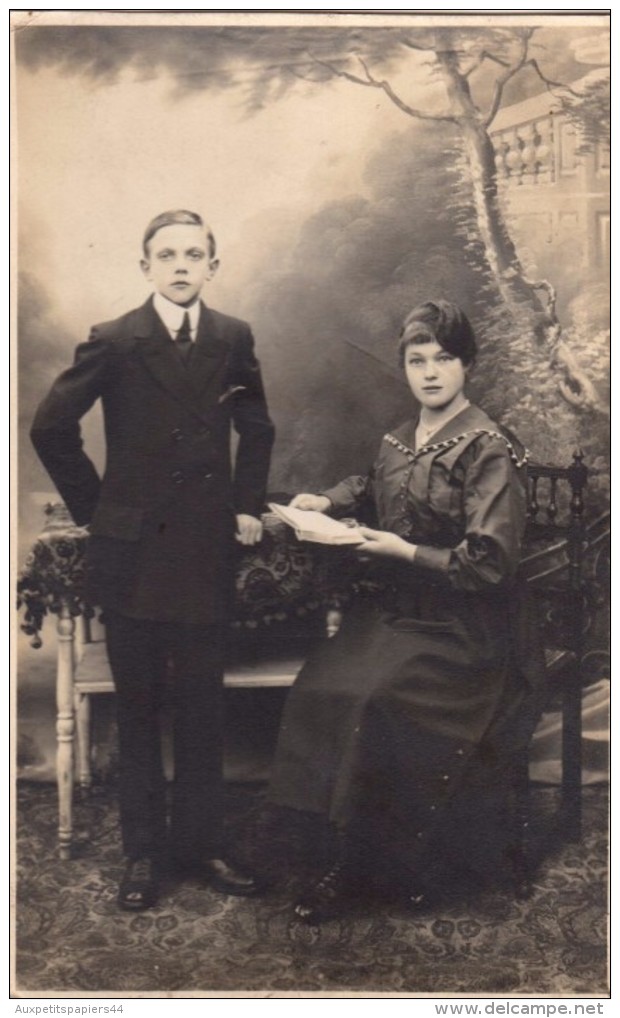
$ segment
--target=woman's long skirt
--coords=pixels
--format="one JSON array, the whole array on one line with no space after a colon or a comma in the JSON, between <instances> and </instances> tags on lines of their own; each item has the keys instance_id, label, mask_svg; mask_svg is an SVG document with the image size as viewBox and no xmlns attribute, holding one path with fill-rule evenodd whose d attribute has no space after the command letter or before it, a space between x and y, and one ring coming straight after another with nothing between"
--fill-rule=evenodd
<instances>
[{"instance_id":1,"label":"woman's long skirt","mask_svg":"<svg viewBox=\"0 0 620 1018\"><path fill-rule=\"evenodd\" d=\"M338 634L321 645L299 674L285 705L269 796L280 805L323 814L340 826L353 824L394 860L415 869L422 854L434 844L440 826L466 796L467 787L479 790L491 785L519 730L519 740L529 735L533 720L527 720L528 689L514 668L507 612L495 600L470 596L451 599L448 607L426 604L428 618L410 617L361 604L350 612Z\"/></svg>"}]
</instances>

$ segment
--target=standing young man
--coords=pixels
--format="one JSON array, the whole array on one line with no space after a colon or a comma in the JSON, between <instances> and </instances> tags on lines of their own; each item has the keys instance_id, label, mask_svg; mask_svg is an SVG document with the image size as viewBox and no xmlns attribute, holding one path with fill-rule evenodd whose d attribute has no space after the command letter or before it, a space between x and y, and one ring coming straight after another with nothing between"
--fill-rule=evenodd
<instances>
[{"instance_id":1,"label":"standing young man","mask_svg":"<svg viewBox=\"0 0 620 1018\"><path fill-rule=\"evenodd\" d=\"M164 854L181 870L197 873L223 894L256 894L256 880L231 862L222 839L222 684L226 628L234 592L234 541L252 545L262 538L261 515L274 434L249 325L208 308L199 300L202 287L218 268L214 238L198 214L178 209L155 217L145 230L141 268L156 292L141 308L92 329L89 341L78 346L73 365L58 378L37 411L31 434L36 450L78 525L90 525L86 595L104 609L109 659L117 692L120 751L120 809L123 844L127 862L119 893L119 907L134 911L154 906L158 896L158 876ZM169 658L174 664L174 789L168 831L159 725L164 674ZM79 420L100 397L103 406L106 440L106 468L101 479L82 447ZM233 470L230 449L231 423L240 437Z\"/></svg>"}]
</instances>

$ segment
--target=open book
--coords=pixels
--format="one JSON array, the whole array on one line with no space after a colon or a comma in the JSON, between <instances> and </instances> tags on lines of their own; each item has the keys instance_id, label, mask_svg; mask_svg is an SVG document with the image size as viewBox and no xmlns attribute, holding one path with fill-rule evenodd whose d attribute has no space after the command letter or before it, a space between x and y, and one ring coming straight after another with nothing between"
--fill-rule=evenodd
<instances>
[{"instance_id":1,"label":"open book","mask_svg":"<svg viewBox=\"0 0 620 1018\"><path fill-rule=\"evenodd\" d=\"M349 544L354 545L363 543L364 539L357 526L349 526L322 513L311 510L303 510L273 503L269 503L269 508L285 522L294 529L298 539L319 543L340 545Z\"/></svg>"}]
</instances>

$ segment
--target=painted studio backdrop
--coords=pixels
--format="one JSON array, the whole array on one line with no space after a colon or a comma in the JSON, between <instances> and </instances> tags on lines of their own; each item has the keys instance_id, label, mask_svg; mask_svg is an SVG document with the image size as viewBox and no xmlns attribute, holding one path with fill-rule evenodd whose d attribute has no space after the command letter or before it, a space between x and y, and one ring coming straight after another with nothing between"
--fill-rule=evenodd
<instances>
[{"instance_id":1,"label":"painted studio backdrop","mask_svg":"<svg viewBox=\"0 0 620 1018\"><path fill-rule=\"evenodd\" d=\"M144 224L164 209L183 207L202 212L216 235L221 267L203 297L216 308L252 322L277 435L269 489L282 493L316 489L368 468L382 434L410 414L410 398L396 367L395 346L402 316L421 299L442 295L464 306L479 336L480 357L470 385L474 400L517 432L539 461L567 463L580 445L591 470L590 499L596 512L606 506L608 469L609 49L605 19L586 16L500 19L490 28L445 16L440 27L426 27L422 18L395 17L380 27L341 19L321 28L299 18L289 26L211 23L175 16L165 24L62 25L36 21L16 33L19 198L19 401L20 559L25 559L54 491L29 444L28 431L35 407L93 323L116 317L144 300L149 293L138 266ZM29 776L47 776L53 756L53 629L46 624L42 649L33 651L24 637L20 663L21 765ZM85 442L101 468L103 447L98 410L85 419Z\"/></svg>"}]
</instances>

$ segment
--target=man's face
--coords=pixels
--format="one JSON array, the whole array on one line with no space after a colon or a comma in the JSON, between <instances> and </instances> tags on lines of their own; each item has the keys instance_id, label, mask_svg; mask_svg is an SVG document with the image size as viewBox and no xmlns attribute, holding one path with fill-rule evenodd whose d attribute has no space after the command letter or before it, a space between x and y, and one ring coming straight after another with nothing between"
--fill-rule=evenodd
<instances>
[{"instance_id":1,"label":"man's face","mask_svg":"<svg viewBox=\"0 0 620 1018\"><path fill-rule=\"evenodd\" d=\"M198 296L204 283L212 278L218 266L218 260L210 257L207 237L203 227L189 224L175 224L161 228L149 241L147 257L141 260L141 267L146 277L160 294L176 304L183 306L190 306Z\"/></svg>"}]
</instances>

